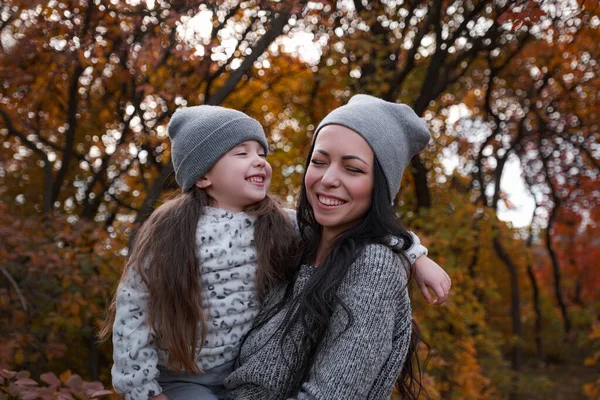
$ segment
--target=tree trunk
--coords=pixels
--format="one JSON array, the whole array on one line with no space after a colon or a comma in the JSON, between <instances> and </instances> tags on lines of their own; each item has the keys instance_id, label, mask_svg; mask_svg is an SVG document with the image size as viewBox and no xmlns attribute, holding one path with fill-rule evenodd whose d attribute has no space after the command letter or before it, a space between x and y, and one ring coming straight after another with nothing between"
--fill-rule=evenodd
<instances>
[{"instance_id":1,"label":"tree trunk","mask_svg":"<svg viewBox=\"0 0 600 400\"><path fill-rule=\"evenodd\" d=\"M520 299L518 271L516 266L502 245L499 230L493 240L494 249L507 268L510 276L511 296L512 333L514 337L515 341L512 347L511 354L511 367L514 373L511 390L509 397L512 400L518 399L518 394L519 374L522 363L522 355L523 333L520 311Z\"/></svg>"},{"instance_id":2,"label":"tree trunk","mask_svg":"<svg viewBox=\"0 0 600 400\"><path fill-rule=\"evenodd\" d=\"M536 315L534 336L535 336L536 351L539 358L542 359L543 357L542 334L542 315L540 302L539 289L531 261L528 261L527 268L528 275L532 286L533 293L532 293L535 315Z\"/></svg>"},{"instance_id":3,"label":"tree trunk","mask_svg":"<svg viewBox=\"0 0 600 400\"><path fill-rule=\"evenodd\" d=\"M96 337L92 334L89 338L89 346L88 367L88 371L91 381L99 381L100 378L99 373L99 352L98 345Z\"/></svg>"},{"instance_id":4,"label":"tree trunk","mask_svg":"<svg viewBox=\"0 0 600 400\"><path fill-rule=\"evenodd\" d=\"M532 292L535 315L536 315L534 338L536 345L536 351L539 358L543 359L542 330L542 314L540 300L539 289L533 267L531 255L533 240L533 217L529 230L529 234L527 242L527 246L530 256L527 262L527 271L532 287L533 294ZM535 216L538 207L536 202L536 207L534 210L533 215Z\"/></svg>"},{"instance_id":5,"label":"tree trunk","mask_svg":"<svg viewBox=\"0 0 600 400\"><path fill-rule=\"evenodd\" d=\"M552 243L551 232L554 220L555 220L558 208L558 204L555 203L554 207L553 207L549 218L545 236L546 248L550 256L553 270L554 282L554 290L556 298L564 323L565 334L571 332L571 323L570 319L562 291L561 284L562 279L559 262Z\"/></svg>"}]
</instances>

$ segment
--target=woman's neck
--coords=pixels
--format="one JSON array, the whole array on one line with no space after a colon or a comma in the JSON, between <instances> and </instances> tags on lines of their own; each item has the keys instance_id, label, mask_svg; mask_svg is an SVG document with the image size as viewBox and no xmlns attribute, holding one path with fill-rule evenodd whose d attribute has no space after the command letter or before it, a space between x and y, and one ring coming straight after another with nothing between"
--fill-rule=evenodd
<instances>
[{"instance_id":1,"label":"woman's neck","mask_svg":"<svg viewBox=\"0 0 600 400\"><path fill-rule=\"evenodd\" d=\"M335 236L333 233L328 231L324 229L322 232L321 239L319 243L314 264L315 266L319 266L324 262L328 255L334 242Z\"/></svg>"}]
</instances>

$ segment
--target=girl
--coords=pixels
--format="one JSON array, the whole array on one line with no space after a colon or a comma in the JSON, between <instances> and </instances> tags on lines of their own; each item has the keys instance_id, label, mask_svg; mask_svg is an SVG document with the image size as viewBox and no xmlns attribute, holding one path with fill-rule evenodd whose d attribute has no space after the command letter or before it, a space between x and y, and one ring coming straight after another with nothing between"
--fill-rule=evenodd
<instances>
[{"instance_id":1,"label":"girl","mask_svg":"<svg viewBox=\"0 0 600 400\"><path fill-rule=\"evenodd\" d=\"M199 106L177 110L170 122L168 130L171 141L171 154L177 183L181 186L183 193L159 207L142 227L136 237L129 260L116 293L111 315L101 335L106 338L112 331L114 348L113 385L128 400L158 398L175 400L184 399L215 399L223 393L223 380L232 370L242 338L249 329L267 292L281 282L291 279L298 266L294 249L297 234L287 214L267 193L271 177L271 167L265 159L268 147L264 132L257 121L240 112L215 106ZM415 258L421 253L418 246L413 246L416 251Z\"/></svg>"},{"instance_id":2,"label":"girl","mask_svg":"<svg viewBox=\"0 0 600 400\"><path fill-rule=\"evenodd\" d=\"M397 224L391 202L399 188L403 170L413 156L425 147L430 137L426 124L408 106L387 102L367 95L356 95L346 105L331 112L318 126L307 161L298 210L298 221L303 245L302 266L292 281L282 283L266 297L262 311L242 345L236 370L227 378L226 385L231 391L227 397L233 399L389 399L401 369L405 376L399 380L400 390L405 397L417 398L408 383L413 369L405 363L411 344L411 308L407 288L407 272L386 239L391 236L410 241L409 233ZM449 286L449 280L441 283Z\"/></svg>"}]
</instances>

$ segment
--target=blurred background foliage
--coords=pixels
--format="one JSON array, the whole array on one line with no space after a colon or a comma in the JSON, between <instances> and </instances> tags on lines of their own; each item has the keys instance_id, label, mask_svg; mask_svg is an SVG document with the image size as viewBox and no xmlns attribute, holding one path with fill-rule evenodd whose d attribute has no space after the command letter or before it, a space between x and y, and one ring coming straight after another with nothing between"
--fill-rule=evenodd
<instances>
[{"instance_id":1,"label":"blurred background foliage","mask_svg":"<svg viewBox=\"0 0 600 400\"><path fill-rule=\"evenodd\" d=\"M426 388L431 399L600 399L600 237L599 178L600 6L598 0L502 0L270 1L6 0L0 6L0 347L0 395L27 398L88 397L106 394L96 380L110 388L111 344L98 345L94 336L125 263L130 236L160 202L177 191L170 162L166 125L175 108L208 103L238 109L260 120L269 136L274 177L271 190L290 207L295 202L312 133L321 118L359 92L409 104L429 124L433 139L424 153L412 160L397 201L399 218L428 245L431 256L453 277L453 293L446 307L428 307L418 292L413 293L415 317L431 350L425 369ZM517 220L506 216L530 209L513 201L508 187L520 187L532 203L530 215Z\"/></svg>"}]
</instances>

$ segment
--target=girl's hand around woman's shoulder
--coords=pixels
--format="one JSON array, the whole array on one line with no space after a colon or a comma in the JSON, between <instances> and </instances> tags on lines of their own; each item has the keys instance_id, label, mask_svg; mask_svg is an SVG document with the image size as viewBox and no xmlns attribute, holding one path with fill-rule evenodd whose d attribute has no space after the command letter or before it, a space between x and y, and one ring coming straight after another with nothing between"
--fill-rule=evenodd
<instances>
[{"instance_id":1,"label":"girl's hand around woman's shoulder","mask_svg":"<svg viewBox=\"0 0 600 400\"><path fill-rule=\"evenodd\" d=\"M425 298L429 304L441 305L447 300L451 286L451 280L449 276L442 267L426 256L420 256L414 263L412 267L415 279L421 290ZM432 289L437 297L434 299L428 289Z\"/></svg>"}]
</instances>

